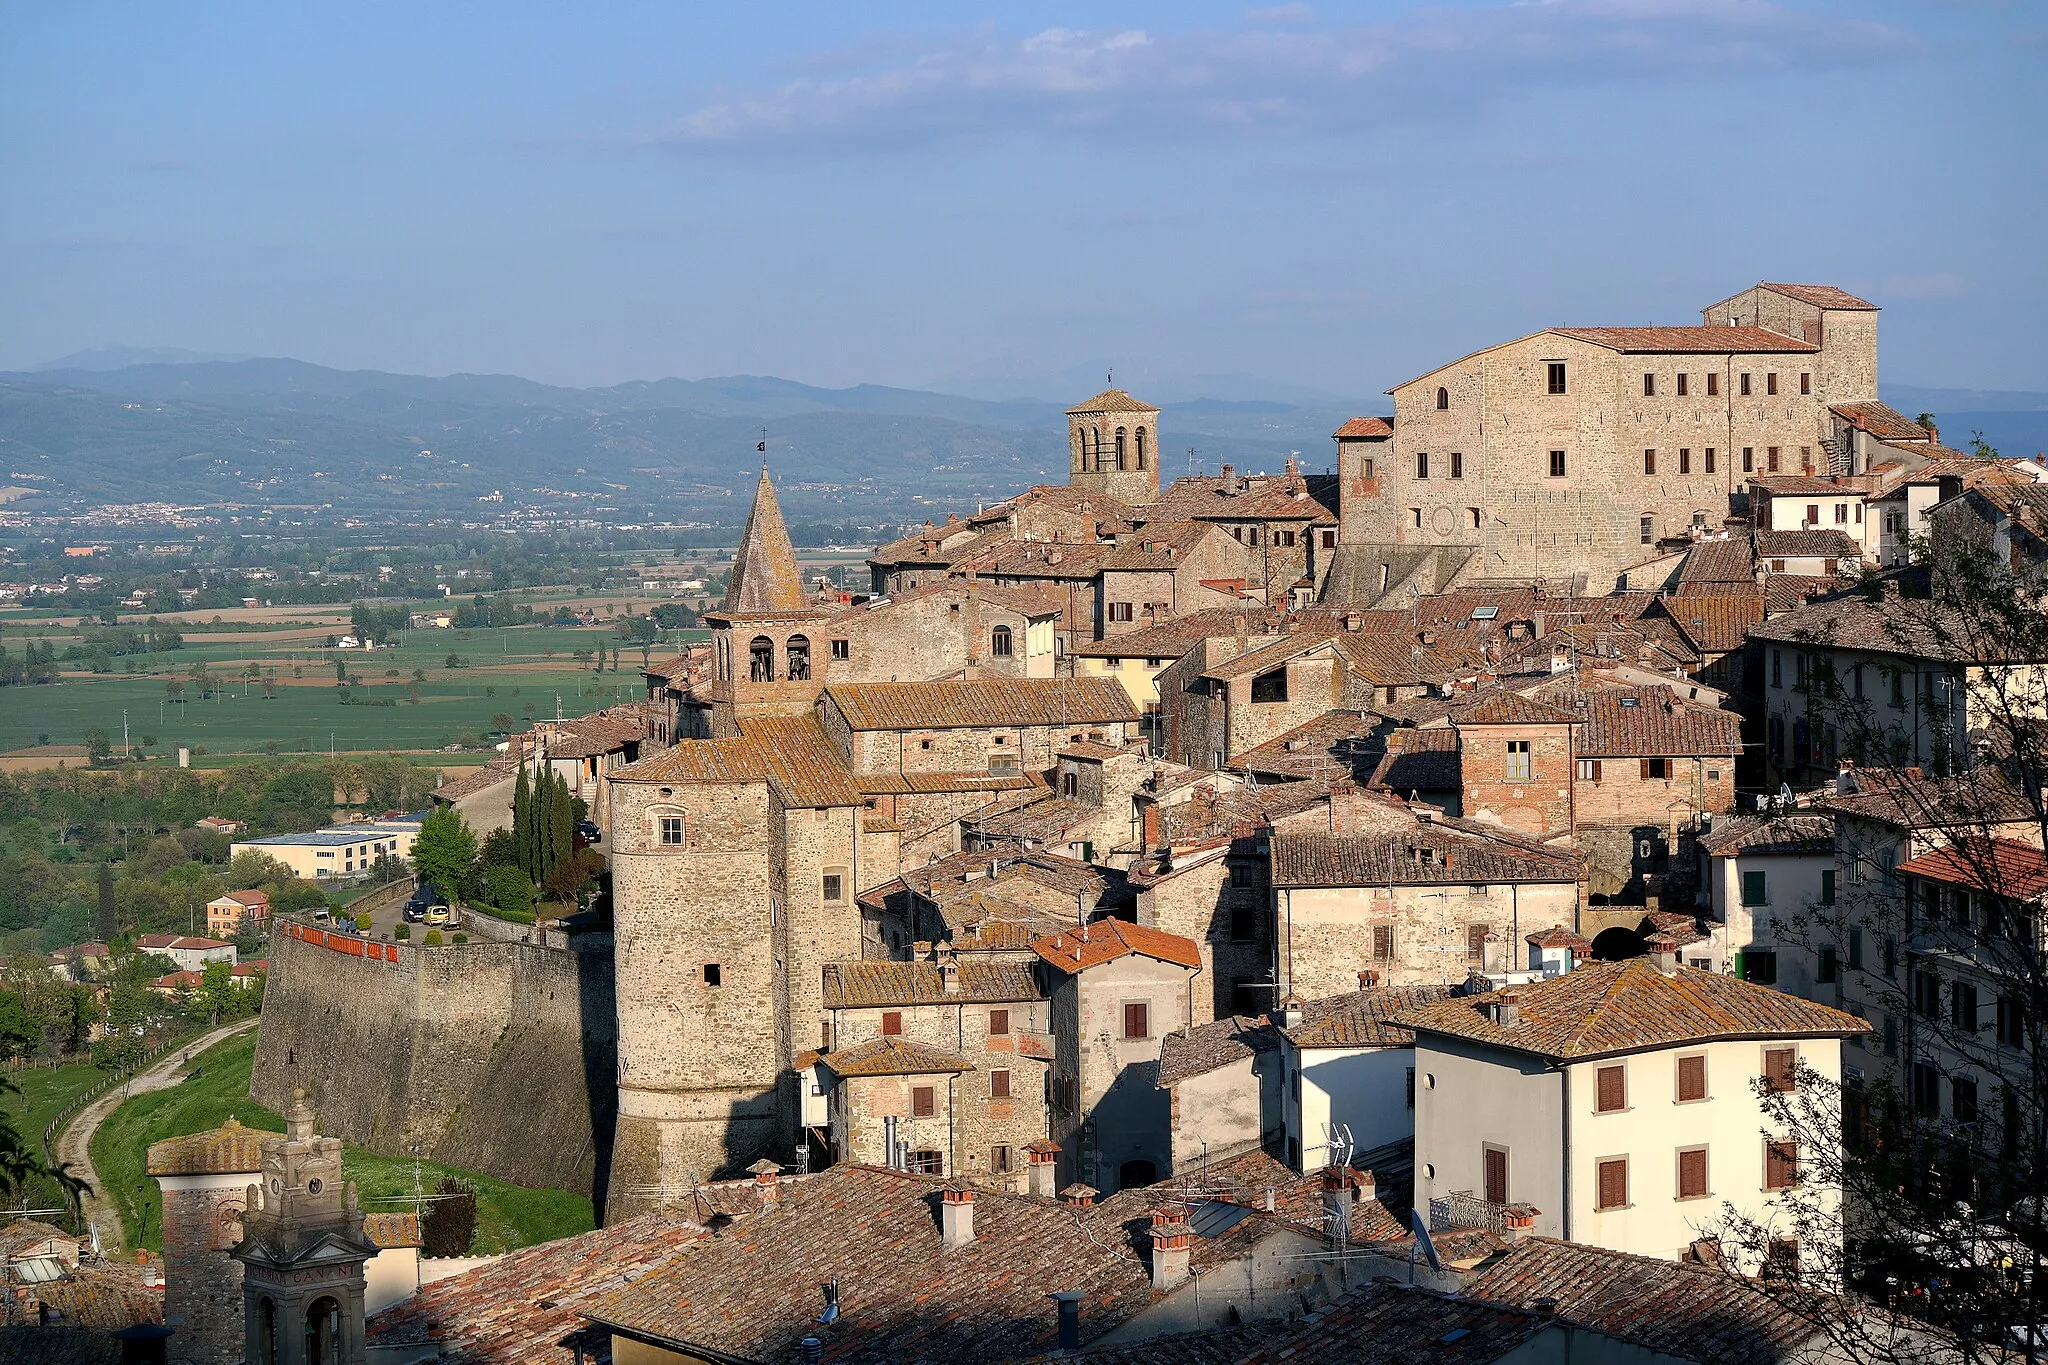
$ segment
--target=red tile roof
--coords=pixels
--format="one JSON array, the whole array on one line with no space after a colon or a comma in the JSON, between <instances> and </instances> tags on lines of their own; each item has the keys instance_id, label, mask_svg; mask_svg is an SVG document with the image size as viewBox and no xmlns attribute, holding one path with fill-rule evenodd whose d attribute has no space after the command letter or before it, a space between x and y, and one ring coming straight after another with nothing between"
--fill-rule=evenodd
<instances>
[{"instance_id":1,"label":"red tile roof","mask_svg":"<svg viewBox=\"0 0 2048 1365\"><path fill-rule=\"evenodd\" d=\"M1099 413L1159 413L1161 409L1138 400L1121 388L1109 388L1065 411L1069 415L1089 415Z\"/></svg>"},{"instance_id":2,"label":"red tile roof","mask_svg":"<svg viewBox=\"0 0 2048 1365\"><path fill-rule=\"evenodd\" d=\"M825 694L853 730L913 730L942 728L1045 726L1103 722L1136 722L1141 716L1121 683L1112 678L986 679L852 684L828 687Z\"/></svg>"},{"instance_id":3,"label":"red tile roof","mask_svg":"<svg viewBox=\"0 0 2048 1365\"><path fill-rule=\"evenodd\" d=\"M1040 958L1058 970L1070 975L1133 953L1198 970L1202 966L1198 946L1187 938L1117 919L1096 920L1080 929L1044 937L1030 945Z\"/></svg>"},{"instance_id":4,"label":"red tile roof","mask_svg":"<svg viewBox=\"0 0 2048 1365\"><path fill-rule=\"evenodd\" d=\"M1680 969L1668 975L1648 959L1588 963L1561 977L1502 992L1456 997L1405 1012L1399 1020L1421 1035L1446 1034L1518 1052L1572 1061L1713 1040L1796 1038L1841 1038L1870 1032L1869 1024L1848 1014L1768 987L1706 971ZM1518 1004L1519 1021L1511 1024L1498 1024L1484 1011L1511 994Z\"/></svg>"},{"instance_id":5,"label":"red tile roof","mask_svg":"<svg viewBox=\"0 0 2048 1365\"><path fill-rule=\"evenodd\" d=\"M1820 285L1764 282L1759 287L1826 309L1878 311L1876 305L1834 286Z\"/></svg>"},{"instance_id":6,"label":"red tile roof","mask_svg":"<svg viewBox=\"0 0 2048 1365\"><path fill-rule=\"evenodd\" d=\"M1851 425L1881 441L1913 441L1930 439L1931 432L1881 401L1831 405L1830 411Z\"/></svg>"},{"instance_id":7,"label":"red tile roof","mask_svg":"<svg viewBox=\"0 0 2048 1365\"><path fill-rule=\"evenodd\" d=\"M1754 326L1681 326L1553 328L1549 332L1594 344L1619 352L1653 354L1810 353L1819 351L1819 345Z\"/></svg>"},{"instance_id":8,"label":"red tile roof","mask_svg":"<svg viewBox=\"0 0 2048 1365\"><path fill-rule=\"evenodd\" d=\"M1302 1048L1412 1047L1414 1034L1393 1021L1405 1010L1449 997L1449 986L1422 985L1372 988L1306 1002L1302 1005L1302 1023L1283 1032L1290 1041Z\"/></svg>"},{"instance_id":9,"label":"red tile roof","mask_svg":"<svg viewBox=\"0 0 2048 1365\"><path fill-rule=\"evenodd\" d=\"M946 992L942 970L935 962L869 961L829 963L823 967L823 1007L837 1009L904 1005L1030 1001L1041 998L1032 971L1025 965L968 960L957 963L956 991Z\"/></svg>"},{"instance_id":10,"label":"red tile roof","mask_svg":"<svg viewBox=\"0 0 2048 1365\"><path fill-rule=\"evenodd\" d=\"M1458 726L1577 724L1583 719L1575 713L1511 692L1496 692L1469 706L1452 709L1451 722Z\"/></svg>"},{"instance_id":11,"label":"red tile roof","mask_svg":"<svg viewBox=\"0 0 2048 1365\"><path fill-rule=\"evenodd\" d=\"M1663 600L1660 607L1693 647L1703 653L1727 653L1742 647L1748 630L1764 620L1764 599L1761 591L1753 589L1745 592L1724 594L1697 593Z\"/></svg>"},{"instance_id":12,"label":"red tile roof","mask_svg":"<svg viewBox=\"0 0 2048 1365\"><path fill-rule=\"evenodd\" d=\"M820 1061L842 1077L864 1077L888 1075L920 1075L962 1072L975 1069L972 1063L963 1058L916 1041L894 1036L881 1036L854 1047L823 1053Z\"/></svg>"},{"instance_id":13,"label":"red tile roof","mask_svg":"<svg viewBox=\"0 0 2048 1365\"><path fill-rule=\"evenodd\" d=\"M1915 857L1898 867L1901 873L2016 898L2036 898L2048 892L2048 858L2038 847L2003 838L1971 839Z\"/></svg>"},{"instance_id":14,"label":"red tile roof","mask_svg":"<svg viewBox=\"0 0 2048 1365\"><path fill-rule=\"evenodd\" d=\"M1334 434L1335 439L1365 439L1389 437L1393 435L1392 425L1387 419L1379 417L1353 417L1339 427Z\"/></svg>"},{"instance_id":15,"label":"red tile roof","mask_svg":"<svg viewBox=\"0 0 2048 1365\"><path fill-rule=\"evenodd\" d=\"M1495 882L1575 882L1584 872L1583 860L1572 850L1541 845L1507 830L1463 820L1436 819L1395 833L1355 835L1312 833L1278 833L1271 840L1271 880L1275 887L1344 887L1400 885L1450 885Z\"/></svg>"}]
</instances>

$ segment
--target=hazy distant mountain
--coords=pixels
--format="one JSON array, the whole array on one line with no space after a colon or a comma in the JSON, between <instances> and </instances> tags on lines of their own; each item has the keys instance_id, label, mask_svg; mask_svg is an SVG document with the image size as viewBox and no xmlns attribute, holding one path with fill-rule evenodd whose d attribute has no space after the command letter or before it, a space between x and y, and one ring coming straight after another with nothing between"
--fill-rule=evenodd
<instances>
[{"instance_id":1,"label":"hazy distant mountain","mask_svg":"<svg viewBox=\"0 0 2048 1365\"><path fill-rule=\"evenodd\" d=\"M2048 392L1964 389L1880 384L1881 396L1891 406L1912 416L1924 411L1965 410L1983 412L2048 411Z\"/></svg>"},{"instance_id":2,"label":"hazy distant mountain","mask_svg":"<svg viewBox=\"0 0 2048 1365\"><path fill-rule=\"evenodd\" d=\"M222 361L241 361L255 358L244 354L206 353L168 347L134 347L113 343L92 347L29 367L31 372L59 370L106 371L141 365L175 365Z\"/></svg>"},{"instance_id":3,"label":"hazy distant mountain","mask_svg":"<svg viewBox=\"0 0 2048 1365\"><path fill-rule=\"evenodd\" d=\"M1233 402L1278 402L1321 407L1355 402L1331 391L1239 373L1220 374L1184 372L1140 362L1083 361L1054 372L1012 358L992 360L933 380L921 386L927 390L987 400L1014 400L1026 395L1063 409L1113 384L1149 402L1176 406L1205 399Z\"/></svg>"}]
</instances>

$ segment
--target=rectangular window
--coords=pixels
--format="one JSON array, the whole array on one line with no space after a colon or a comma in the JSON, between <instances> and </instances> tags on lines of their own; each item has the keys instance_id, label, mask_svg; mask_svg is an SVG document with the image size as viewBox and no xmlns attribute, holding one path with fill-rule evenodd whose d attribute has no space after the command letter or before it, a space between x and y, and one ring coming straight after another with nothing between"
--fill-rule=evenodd
<instances>
[{"instance_id":1,"label":"rectangular window","mask_svg":"<svg viewBox=\"0 0 2048 1365\"><path fill-rule=\"evenodd\" d=\"M1109 606L1109 619L1113 622L1129 622L1133 620L1133 604L1129 602L1111 602Z\"/></svg>"},{"instance_id":2,"label":"rectangular window","mask_svg":"<svg viewBox=\"0 0 2048 1365\"><path fill-rule=\"evenodd\" d=\"M1796 1048L1766 1048L1763 1055L1764 1075L1770 1089L1782 1093L1790 1093L1797 1089L1796 1064Z\"/></svg>"},{"instance_id":3,"label":"rectangular window","mask_svg":"<svg viewBox=\"0 0 2048 1365\"><path fill-rule=\"evenodd\" d=\"M842 874L834 873L826 873L821 878L822 899L828 903L839 903L843 898L844 879Z\"/></svg>"},{"instance_id":4,"label":"rectangular window","mask_svg":"<svg viewBox=\"0 0 2048 1365\"><path fill-rule=\"evenodd\" d=\"M1951 1115L1959 1123L1974 1123L1979 1116L1978 1099L1978 1085L1974 1078L1955 1077L1951 1081Z\"/></svg>"},{"instance_id":5,"label":"rectangular window","mask_svg":"<svg viewBox=\"0 0 2048 1365\"><path fill-rule=\"evenodd\" d=\"M1706 375L1706 388L1707 396L1712 397L1719 396L1718 372L1709 371Z\"/></svg>"},{"instance_id":6,"label":"rectangular window","mask_svg":"<svg viewBox=\"0 0 2048 1365\"><path fill-rule=\"evenodd\" d=\"M1810 372L1801 372L1799 376L1799 391L1801 395L1810 395L1812 391Z\"/></svg>"},{"instance_id":7,"label":"rectangular window","mask_svg":"<svg viewBox=\"0 0 2048 1365\"><path fill-rule=\"evenodd\" d=\"M1676 395L1680 397L1688 396L1689 390L1689 376L1683 372L1676 374Z\"/></svg>"},{"instance_id":8,"label":"rectangular window","mask_svg":"<svg viewBox=\"0 0 2048 1365\"><path fill-rule=\"evenodd\" d=\"M1654 476L1656 472L1656 452L1654 448L1645 449L1643 458L1644 472L1647 476Z\"/></svg>"},{"instance_id":9,"label":"rectangular window","mask_svg":"<svg viewBox=\"0 0 2048 1365\"><path fill-rule=\"evenodd\" d=\"M1912 985L1913 1007L1916 1012L1927 1018L1938 1018L1940 1011L1941 983L1937 974L1921 968L1913 968L1912 973Z\"/></svg>"},{"instance_id":10,"label":"rectangular window","mask_svg":"<svg viewBox=\"0 0 2048 1365\"><path fill-rule=\"evenodd\" d=\"M1833 509L1835 523L1839 525L1848 524L1848 503L1836 503Z\"/></svg>"},{"instance_id":11,"label":"rectangular window","mask_svg":"<svg viewBox=\"0 0 2048 1365\"><path fill-rule=\"evenodd\" d=\"M1766 396L1776 396L1778 392L1778 377L1776 372L1766 372Z\"/></svg>"},{"instance_id":12,"label":"rectangular window","mask_svg":"<svg viewBox=\"0 0 2048 1365\"><path fill-rule=\"evenodd\" d=\"M1406 1107L1411 1111L1415 1109L1416 1076L1416 1070L1413 1066L1406 1068Z\"/></svg>"},{"instance_id":13,"label":"rectangular window","mask_svg":"<svg viewBox=\"0 0 2048 1365\"><path fill-rule=\"evenodd\" d=\"M1483 1150L1484 1196L1488 1202L1498 1205L1509 1203L1509 1155L1506 1149L1495 1146L1485 1146Z\"/></svg>"},{"instance_id":14,"label":"rectangular window","mask_svg":"<svg viewBox=\"0 0 2048 1365\"><path fill-rule=\"evenodd\" d=\"M1625 1208L1628 1203L1628 1163L1626 1158L1613 1158L1600 1161L1597 1165L1597 1199L1596 1208L1601 1211Z\"/></svg>"},{"instance_id":15,"label":"rectangular window","mask_svg":"<svg viewBox=\"0 0 2048 1365\"><path fill-rule=\"evenodd\" d=\"M1641 760L1642 778L1649 780L1669 780L1669 760L1665 758L1649 758Z\"/></svg>"},{"instance_id":16,"label":"rectangular window","mask_svg":"<svg viewBox=\"0 0 2048 1365\"><path fill-rule=\"evenodd\" d=\"M1748 473L1754 472L1754 447L1744 447L1742 452L1743 472Z\"/></svg>"},{"instance_id":17,"label":"rectangular window","mask_svg":"<svg viewBox=\"0 0 2048 1365\"><path fill-rule=\"evenodd\" d=\"M1507 741L1504 779L1508 781L1530 781L1532 766L1530 741Z\"/></svg>"},{"instance_id":18,"label":"rectangular window","mask_svg":"<svg viewBox=\"0 0 2048 1365\"><path fill-rule=\"evenodd\" d=\"M1577 774L1579 781L1598 782L1601 776L1601 760L1580 758L1577 762Z\"/></svg>"},{"instance_id":19,"label":"rectangular window","mask_svg":"<svg viewBox=\"0 0 2048 1365\"><path fill-rule=\"evenodd\" d=\"M1642 544L1649 545L1654 543L1655 535L1655 525L1654 518L1650 516L1643 516L1640 522L1640 540Z\"/></svg>"},{"instance_id":20,"label":"rectangular window","mask_svg":"<svg viewBox=\"0 0 2048 1365\"><path fill-rule=\"evenodd\" d=\"M1766 448L1766 472L1776 474L1780 469L1780 448L1776 446L1771 446Z\"/></svg>"},{"instance_id":21,"label":"rectangular window","mask_svg":"<svg viewBox=\"0 0 2048 1365\"><path fill-rule=\"evenodd\" d=\"M1752 392L1751 381L1751 375L1745 372L1739 375L1739 392L1741 396L1750 396Z\"/></svg>"},{"instance_id":22,"label":"rectangular window","mask_svg":"<svg viewBox=\"0 0 2048 1365\"><path fill-rule=\"evenodd\" d=\"M1463 476L1463 461L1462 452L1454 451L1450 453L1449 477L1460 480Z\"/></svg>"},{"instance_id":23,"label":"rectangular window","mask_svg":"<svg viewBox=\"0 0 2048 1365\"><path fill-rule=\"evenodd\" d=\"M1693 1199L1706 1197L1709 1193L1708 1170L1708 1149L1701 1147L1681 1150L1678 1154L1678 1199Z\"/></svg>"},{"instance_id":24,"label":"rectangular window","mask_svg":"<svg viewBox=\"0 0 2048 1365\"><path fill-rule=\"evenodd\" d=\"M1769 1190L1781 1190L1793 1188L1798 1184L1798 1152L1797 1143L1790 1141L1771 1140L1766 1142L1765 1178L1765 1188Z\"/></svg>"},{"instance_id":25,"label":"rectangular window","mask_svg":"<svg viewBox=\"0 0 2048 1365\"><path fill-rule=\"evenodd\" d=\"M1566 477L1566 452L1562 450L1552 450L1548 452L1549 472L1550 477L1559 478Z\"/></svg>"},{"instance_id":26,"label":"rectangular window","mask_svg":"<svg viewBox=\"0 0 2048 1365\"><path fill-rule=\"evenodd\" d=\"M1626 1108L1625 1067L1618 1064L1598 1068L1596 1072L1597 1085L1596 1112L1602 1113L1619 1112Z\"/></svg>"},{"instance_id":27,"label":"rectangular window","mask_svg":"<svg viewBox=\"0 0 2048 1365\"><path fill-rule=\"evenodd\" d=\"M1689 448L1680 448L1679 456L1678 472L1682 475L1689 474L1691 470L1691 452Z\"/></svg>"},{"instance_id":28,"label":"rectangular window","mask_svg":"<svg viewBox=\"0 0 2048 1365\"><path fill-rule=\"evenodd\" d=\"M1707 1099L1707 1059L1703 1054L1678 1057L1677 1064L1677 1101L1682 1102L1692 1102Z\"/></svg>"},{"instance_id":29,"label":"rectangular window","mask_svg":"<svg viewBox=\"0 0 2048 1365\"><path fill-rule=\"evenodd\" d=\"M903 1034L903 1014L898 1011L889 1011L883 1013L881 1017L881 1032L883 1036L897 1036Z\"/></svg>"},{"instance_id":30,"label":"rectangular window","mask_svg":"<svg viewBox=\"0 0 2048 1365\"><path fill-rule=\"evenodd\" d=\"M1337 542L1337 532L1332 529L1323 529L1320 533L1320 544L1322 549L1335 549Z\"/></svg>"},{"instance_id":31,"label":"rectangular window","mask_svg":"<svg viewBox=\"0 0 2048 1365\"><path fill-rule=\"evenodd\" d=\"M1566 393L1566 366L1564 362L1547 362L1547 393L1554 395Z\"/></svg>"},{"instance_id":32,"label":"rectangular window","mask_svg":"<svg viewBox=\"0 0 2048 1365\"><path fill-rule=\"evenodd\" d=\"M1836 893L1836 874L1834 868L1828 868L1821 871L1820 903L1830 905L1835 903Z\"/></svg>"},{"instance_id":33,"label":"rectangular window","mask_svg":"<svg viewBox=\"0 0 2048 1365\"><path fill-rule=\"evenodd\" d=\"M1420 479L1427 479L1429 475L1429 457L1427 452L1417 452L1415 458L1415 478Z\"/></svg>"},{"instance_id":34,"label":"rectangular window","mask_svg":"<svg viewBox=\"0 0 2048 1365\"><path fill-rule=\"evenodd\" d=\"M1008 1036L1010 1032L1010 1013L1008 1009L991 1009L988 1016L988 1032L991 1037L999 1037Z\"/></svg>"},{"instance_id":35,"label":"rectangular window","mask_svg":"<svg viewBox=\"0 0 2048 1365\"><path fill-rule=\"evenodd\" d=\"M1765 906L1769 904L1767 871L1762 870L1744 870L1741 875L1741 885L1742 905L1746 907Z\"/></svg>"},{"instance_id":36,"label":"rectangular window","mask_svg":"<svg viewBox=\"0 0 2048 1365\"><path fill-rule=\"evenodd\" d=\"M935 1096L935 1086L919 1086L912 1089L912 1118L926 1118L933 1117L936 1111Z\"/></svg>"},{"instance_id":37,"label":"rectangular window","mask_svg":"<svg viewBox=\"0 0 2048 1365\"><path fill-rule=\"evenodd\" d=\"M1013 1153L1011 1145L994 1145L990 1150L990 1169L992 1174L1007 1174L1013 1170Z\"/></svg>"},{"instance_id":38,"label":"rectangular window","mask_svg":"<svg viewBox=\"0 0 2048 1365\"><path fill-rule=\"evenodd\" d=\"M1817 951L1816 984L1837 984L1840 980L1840 961L1838 949L1833 945L1823 945Z\"/></svg>"},{"instance_id":39,"label":"rectangular window","mask_svg":"<svg viewBox=\"0 0 2048 1365\"><path fill-rule=\"evenodd\" d=\"M1850 969L1860 971L1864 965L1864 930L1859 926L1850 926L1849 933L1847 964Z\"/></svg>"},{"instance_id":40,"label":"rectangular window","mask_svg":"<svg viewBox=\"0 0 2048 1365\"><path fill-rule=\"evenodd\" d=\"M1711 474L1717 473L1717 453L1715 448L1710 447L1704 449L1704 473Z\"/></svg>"},{"instance_id":41,"label":"rectangular window","mask_svg":"<svg viewBox=\"0 0 2048 1365\"><path fill-rule=\"evenodd\" d=\"M1145 1039L1151 1036L1149 1021L1149 1004L1145 1002L1126 1002L1123 1007L1123 1036L1127 1039Z\"/></svg>"},{"instance_id":42,"label":"rectangular window","mask_svg":"<svg viewBox=\"0 0 2048 1365\"><path fill-rule=\"evenodd\" d=\"M1653 397L1656 393L1655 373L1644 373L1642 377L1642 391L1644 396Z\"/></svg>"},{"instance_id":43,"label":"rectangular window","mask_svg":"<svg viewBox=\"0 0 2048 1365\"><path fill-rule=\"evenodd\" d=\"M1913 1108L1918 1114L1929 1116L1937 1114L1939 1110L1939 1072L1935 1066L1922 1062L1912 1065L1912 1092Z\"/></svg>"},{"instance_id":44,"label":"rectangular window","mask_svg":"<svg viewBox=\"0 0 2048 1365\"><path fill-rule=\"evenodd\" d=\"M1756 984L1776 985L1776 955L1774 950L1746 949L1740 954L1738 976Z\"/></svg>"},{"instance_id":45,"label":"rectangular window","mask_svg":"<svg viewBox=\"0 0 2048 1365\"><path fill-rule=\"evenodd\" d=\"M1951 1023L1956 1030L1965 1033L1976 1033L1979 1028L1979 994L1975 983L1956 981L1950 990L1951 1012Z\"/></svg>"},{"instance_id":46,"label":"rectangular window","mask_svg":"<svg viewBox=\"0 0 2048 1365\"><path fill-rule=\"evenodd\" d=\"M989 1072L990 1092L990 1099L1007 1099L1011 1097L1011 1072L1006 1069L993 1069Z\"/></svg>"},{"instance_id":47,"label":"rectangular window","mask_svg":"<svg viewBox=\"0 0 2048 1365\"><path fill-rule=\"evenodd\" d=\"M1997 1037L1999 1042L2007 1047L2022 1048L2026 1045L2025 1013L2023 1000L2012 997L2001 997L1997 1003Z\"/></svg>"},{"instance_id":48,"label":"rectangular window","mask_svg":"<svg viewBox=\"0 0 2048 1365\"><path fill-rule=\"evenodd\" d=\"M835 660L850 660L850 640L843 638L836 638L831 640L830 657Z\"/></svg>"},{"instance_id":49,"label":"rectangular window","mask_svg":"<svg viewBox=\"0 0 2048 1365\"><path fill-rule=\"evenodd\" d=\"M702 974L703 984L708 987L718 987L722 985L722 969L719 963L705 963L702 968Z\"/></svg>"},{"instance_id":50,"label":"rectangular window","mask_svg":"<svg viewBox=\"0 0 2048 1365\"><path fill-rule=\"evenodd\" d=\"M1469 924L1467 930L1467 955L1470 960L1483 962L1485 941L1491 930L1488 924Z\"/></svg>"},{"instance_id":51,"label":"rectangular window","mask_svg":"<svg viewBox=\"0 0 2048 1365\"><path fill-rule=\"evenodd\" d=\"M1395 957L1395 938L1394 927L1390 924L1377 924L1372 927L1372 952L1375 960L1390 961Z\"/></svg>"}]
</instances>

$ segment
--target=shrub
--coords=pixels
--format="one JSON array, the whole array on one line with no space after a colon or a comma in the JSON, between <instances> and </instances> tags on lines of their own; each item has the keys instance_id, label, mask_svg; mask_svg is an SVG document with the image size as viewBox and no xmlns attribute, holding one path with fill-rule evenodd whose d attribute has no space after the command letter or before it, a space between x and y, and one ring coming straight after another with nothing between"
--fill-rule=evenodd
<instances>
[{"instance_id":1,"label":"shrub","mask_svg":"<svg viewBox=\"0 0 2048 1365\"><path fill-rule=\"evenodd\" d=\"M443 942L443 937L440 929L427 929L422 941L424 946L440 946Z\"/></svg>"},{"instance_id":2,"label":"shrub","mask_svg":"<svg viewBox=\"0 0 2048 1365\"><path fill-rule=\"evenodd\" d=\"M436 1190L436 1198L428 1207L421 1221L422 1255L430 1257L458 1257L469 1253L477 1228L477 1204L475 1190L454 1178L443 1178Z\"/></svg>"},{"instance_id":3,"label":"shrub","mask_svg":"<svg viewBox=\"0 0 2048 1365\"><path fill-rule=\"evenodd\" d=\"M454 944L464 944L468 942L468 936L464 933L458 932L453 935Z\"/></svg>"},{"instance_id":4,"label":"shrub","mask_svg":"<svg viewBox=\"0 0 2048 1365\"><path fill-rule=\"evenodd\" d=\"M405 941L411 938L411 929L409 925L402 923L394 928L393 935L394 941Z\"/></svg>"},{"instance_id":5,"label":"shrub","mask_svg":"<svg viewBox=\"0 0 2048 1365\"><path fill-rule=\"evenodd\" d=\"M372 926L372 916L366 912L356 914L353 918L353 926L359 932L369 930Z\"/></svg>"},{"instance_id":6,"label":"shrub","mask_svg":"<svg viewBox=\"0 0 2048 1365\"><path fill-rule=\"evenodd\" d=\"M518 867L499 864L488 868L486 874L487 889L489 902L501 911L513 914L527 914L531 912L533 896L532 882Z\"/></svg>"}]
</instances>

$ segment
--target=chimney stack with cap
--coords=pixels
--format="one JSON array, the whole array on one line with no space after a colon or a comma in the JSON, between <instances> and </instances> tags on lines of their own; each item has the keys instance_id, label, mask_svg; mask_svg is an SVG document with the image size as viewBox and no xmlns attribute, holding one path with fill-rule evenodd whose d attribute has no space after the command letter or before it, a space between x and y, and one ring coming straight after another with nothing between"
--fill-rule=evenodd
<instances>
[{"instance_id":1,"label":"chimney stack with cap","mask_svg":"<svg viewBox=\"0 0 2048 1365\"><path fill-rule=\"evenodd\" d=\"M747 1168L754 1177L754 1188L762 1208L772 1207L779 1203L779 1165L769 1158L763 1157Z\"/></svg>"},{"instance_id":2,"label":"chimney stack with cap","mask_svg":"<svg viewBox=\"0 0 2048 1365\"><path fill-rule=\"evenodd\" d=\"M945 942L938 944L933 953L939 969L943 992L947 995L957 995L959 991L959 971L952 944Z\"/></svg>"},{"instance_id":3,"label":"chimney stack with cap","mask_svg":"<svg viewBox=\"0 0 2048 1365\"><path fill-rule=\"evenodd\" d=\"M1063 1189L1060 1193L1062 1200L1075 1207L1091 1207L1100 1192L1093 1187L1078 1181Z\"/></svg>"},{"instance_id":4,"label":"chimney stack with cap","mask_svg":"<svg viewBox=\"0 0 2048 1365\"><path fill-rule=\"evenodd\" d=\"M974 1190L964 1187L946 1188L942 1193L941 1214L941 1239L943 1249L950 1251L969 1245L975 1240L974 1213Z\"/></svg>"},{"instance_id":5,"label":"chimney stack with cap","mask_svg":"<svg viewBox=\"0 0 2048 1365\"><path fill-rule=\"evenodd\" d=\"M1150 1266L1152 1287L1155 1292L1168 1293L1187 1281L1191 1268L1191 1237L1185 1207L1170 1205L1152 1211L1150 1235L1152 1245Z\"/></svg>"},{"instance_id":6,"label":"chimney stack with cap","mask_svg":"<svg viewBox=\"0 0 2048 1365\"><path fill-rule=\"evenodd\" d=\"M1047 1139L1040 1139L1026 1145L1026 1193L1045 1198L1054 1197L1056 1186L1056 1159L1061 1150L1059 1145Z\"/></svg>"},{"instance_id":7,"label":"chimney stack with cap","mask_svg":"<svg viewBox=\"0 0 2048 1365\"><path fill-rule=\"evenodd\" d=\"M1086 1295L1079 1291L1060 1291L1049 1296L1057 1303L1057 1348L1062 1351L1074 1351L1080 1349L1080 1305Z\"/></svg>"},{"instance_id":8,"label":"chimney stack with cap","mask_svg":"<svg viewBox=\"0 0 2048 1365\"><path fill-rule=\"evenodd\" d=\"M1511 1242L1523 1241L1533 1235L1535 1219L1539 1212L1534 1206L1524 1203L1517 1203L1506 1206L1502 1214L1504 1236Z\"/></svg>"},{"instance_id":9,"label":"chimney stack with cap","mask_svg":"<svg viewBox=\"0 0 2048 1365\"><path fill-rule=\"evenodd\" d=\"M1514 1027L1519 1025L1519 997L1514 991L1501 991L1493 994L1484 1006L1493 1023L1500 1027Z\"/></svg>"}]
</instances>

